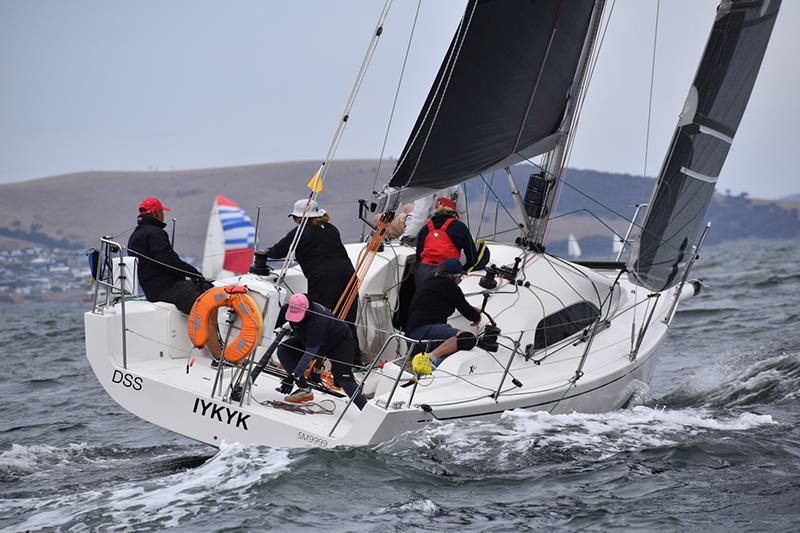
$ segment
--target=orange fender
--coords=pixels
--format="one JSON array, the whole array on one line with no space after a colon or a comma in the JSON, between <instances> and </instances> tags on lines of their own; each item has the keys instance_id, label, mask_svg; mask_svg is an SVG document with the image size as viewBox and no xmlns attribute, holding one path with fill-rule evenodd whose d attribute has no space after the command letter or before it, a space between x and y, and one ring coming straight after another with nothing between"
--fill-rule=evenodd
<instances>
[{"instance_id":1,"label":"orange fender","mask_svg":"<svg viewBox=\"0 0 800 533\"><path fill-rule=\"evenodd\" d=\"M234 310L241 321L241 328L238 336L228 342L223 353L224 359L233 363L239 362L251 353L259 342L263 334L263 320L260 309L252 297L248 295L246 286L213 287L204 293L195 301L188 319L188 336L195 347L202 348L207 344L215 323L215 311L221 307L228 307Z\"/></svg>"}]
</instances>

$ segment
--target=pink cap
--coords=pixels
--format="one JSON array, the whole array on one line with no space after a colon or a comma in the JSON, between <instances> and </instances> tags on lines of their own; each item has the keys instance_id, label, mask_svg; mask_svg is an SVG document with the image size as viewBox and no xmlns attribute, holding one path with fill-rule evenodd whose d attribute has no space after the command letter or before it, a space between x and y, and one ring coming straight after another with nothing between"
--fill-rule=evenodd
<instances>
[{"instance_id":1,"label":"pink cap","mask_svg":"<svg viewBox=\"0 0 800 533\"><path fill-rule=\"evenodd\" d=\"M286 313L286 320L292 322L298 322L302 321L309 307L309 302L307 296L301 293L298 293L291 296L288 301L288 309Z\"/></svg>"}]
</instances>

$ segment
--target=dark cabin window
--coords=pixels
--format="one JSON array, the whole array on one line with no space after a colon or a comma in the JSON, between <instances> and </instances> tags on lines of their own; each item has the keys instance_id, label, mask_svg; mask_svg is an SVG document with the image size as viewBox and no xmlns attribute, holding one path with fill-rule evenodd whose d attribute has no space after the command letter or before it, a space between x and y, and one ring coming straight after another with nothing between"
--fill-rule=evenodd
<instances>
[{"instance_id":1,"label":"dark cabin window","mask_svg":"<svg viewBox=\"0 0 800 533\"><path fill-rule=\"evenodd\" d=\"M534 349L536 350L544 348L569 337L593 323L601 315L598 309L592 302L585 301L574 304L544 318L537 325L534 342Z\"/></svg>"}]
</instances>

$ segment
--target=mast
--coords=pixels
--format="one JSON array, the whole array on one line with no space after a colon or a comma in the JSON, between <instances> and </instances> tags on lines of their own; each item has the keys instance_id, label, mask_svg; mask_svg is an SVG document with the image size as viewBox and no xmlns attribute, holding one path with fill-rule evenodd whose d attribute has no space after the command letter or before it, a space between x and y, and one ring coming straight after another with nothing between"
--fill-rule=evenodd
<instances>
[{"instance_id":1,"label":"mast","mask_svg":"<svg viewBox=\"0 0 800 533\"><path fill-rule=\"evenodd\" d=\"M543 208L539 210L540 217L530 216L526 212L521 213L528 221L527 226L529 230L528 243L535 248L542 249L547 225L556 197L558 183L561 179L573 129L577 124L578 115L576 115L577 105L588 81L587 77L589 61L599 31L605 0L596 0L594 6L591 17L588 32L585 39L574 80L570 92L562 123L557 134L556 146L545 155L544 178L546 184Z\"/></svg>"}]
</instances>

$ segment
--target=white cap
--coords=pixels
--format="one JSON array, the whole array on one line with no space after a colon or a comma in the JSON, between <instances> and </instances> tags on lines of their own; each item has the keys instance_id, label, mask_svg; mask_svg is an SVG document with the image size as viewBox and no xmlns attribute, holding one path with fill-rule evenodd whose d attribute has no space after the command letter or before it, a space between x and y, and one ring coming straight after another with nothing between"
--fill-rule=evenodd
<instances>
[{"instance_id":1,"label":"white cap","mask_svg":"<svg viewBox=\"0 0 800 533\"><path fill-rule=\"evenodd\" d=\"M305 211L305 217L313 218L322 216L326 214L326 210L319 208L317 202L313 200L309 201L308 199L301 199L294 202L293 211L287 216L303 217Z\"/></svg>"}]
</instances>

